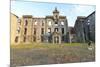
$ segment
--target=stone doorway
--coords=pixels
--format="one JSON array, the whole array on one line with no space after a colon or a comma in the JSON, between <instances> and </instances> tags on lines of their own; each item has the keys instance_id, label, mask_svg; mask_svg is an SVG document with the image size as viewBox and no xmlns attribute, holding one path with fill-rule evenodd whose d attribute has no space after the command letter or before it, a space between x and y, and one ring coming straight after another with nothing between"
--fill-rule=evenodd
<instances>
[{"instance_id":1,"label":"stone doorway","mask_svg":"<svg viewBox=\"0 0 100 67\"><path fill-rule=\"evenodd\" d=\"M53 41L53 44L61 44L61 38L60 33L56 32L54 32L52 37Z\"/></svg>"},{"instance_id":2,"label":"stone doorway","mask_svg":"<svg viewBox=\"0 0 100 67\"><path fill-rule=\"evenodd\" d=\"M59 38L60 37L56 36L54 38L54 43L59 43Z\"/></svg>"}]
</instances>

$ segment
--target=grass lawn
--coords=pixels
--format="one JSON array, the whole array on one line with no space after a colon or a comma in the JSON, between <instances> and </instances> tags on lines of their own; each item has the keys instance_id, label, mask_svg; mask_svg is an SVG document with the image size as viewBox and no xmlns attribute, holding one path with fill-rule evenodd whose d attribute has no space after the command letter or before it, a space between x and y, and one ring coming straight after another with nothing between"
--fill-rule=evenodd
<instances>
[{"instance_id":1,"label":"grass lawn","mask_svg":"<svg viewBox=\"0 0 100 67\"><path fill-rule=\"evenodd\" d=\"M66 63L81 62L88 62L95 61L95 49L91 50L88 50L88 46L87 44L79 43L70 43L72 44L68 43L58 44L42 43L40 43L36 44L38 43L35 43L31 44L23 44L15 45L11 45L11 59L10 57L11 63L11 67L21 66L32 65L48 64L53 64Z\"/></svg>"}]
</instances>

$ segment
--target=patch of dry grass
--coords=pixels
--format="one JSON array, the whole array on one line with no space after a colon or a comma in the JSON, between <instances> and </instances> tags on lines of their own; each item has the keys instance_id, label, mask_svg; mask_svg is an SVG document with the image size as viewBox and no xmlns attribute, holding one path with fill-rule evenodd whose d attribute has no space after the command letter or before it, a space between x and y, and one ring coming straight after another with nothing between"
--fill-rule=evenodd
<instances>
[{"instance_id":1,"label":"patch of dry grass","mask_svg":"<svg viewBox=\"0 0 100 67\"><path fill-rule=\"evenodd\" d=\"M83 46L79 43L70 43L72 44L68 43L58 44L46 43L34 43L30 44L23 44L11 45L11 48L22 48L20 49L24 48L22 49L28 48L26 49L30 48L28 49L35 48L59 48L69 46ZM85 45L86 47L86 44Z\"/></svg>"}]
</instances>

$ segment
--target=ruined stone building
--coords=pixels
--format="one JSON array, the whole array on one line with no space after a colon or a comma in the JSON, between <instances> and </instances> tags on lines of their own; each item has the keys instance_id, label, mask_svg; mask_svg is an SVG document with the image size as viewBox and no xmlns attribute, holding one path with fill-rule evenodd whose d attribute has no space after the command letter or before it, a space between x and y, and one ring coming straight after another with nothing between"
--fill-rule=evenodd
<instances>
[{"instance_id":1,"label":"ruined stone building","mask_svg":"<svg viewBox=\"0 0 100 67\"><path fill-rule=\"evenodd\" d=\"M94 12L87 16L85 20L84 27L85 39L86 41L90 41L88 40L95 42L95 10Z\"/></svg>"},{"instance_id":2,"label":"ruined stone building","mask_svg":"<svg viewBox=\"0 0 100 67\"><path fill-rule=\"evenodd\" d=\"M20 26L22 26L20 24L19 17L14 14L11 13L11 18L10 31L11 35L10 33L11 39L10 41L13 45L15 42L19 43L20 41L20 32L19 34L20 30Z\"/></svg>"},{"instance_id":3,"label":"ruined stone building","mask_svg":"<svg viewBox=\"0 0 100 67\"><path fill-rule=\"evenodd\" d=\"M95 42L95 10L94 12L87 16L88 17L78 16L74 26L75 32L75 36L76 42L84 42L82 43L86 42L91 41Z\"/></svg>"},{"instance_id":4,"label":"ruined stone building","mask_svg":"<svg viewBox=\"0 0 100 67\"><path fill-rule=\"evenodd\" d=\"M81 42L79 43L84 42L85 42L84 37L85 36L83 28L84 21L86 17L82 16L78 16L77 18L74 26L75 32L76 36L75 34L76 42Z\"/></svg>"},{"instance_id":5,"label":"ruined stone building","mask_svg":"<svg viewBox=\"0 0 100 67\"><path fill-rule=\"evenodd\" d=\"M64 42L69 42L69 38L68 27L67 17L65 16L61 16L59 11L58 11L56 7L54 11L53 10L53 15L48 16L44 17L35 17L31 15L24 15L20 18L15 15L11 13L11 44L20 43L26 43L41 42L54 43L58 43L60 44Z\"/></svg>"}]
</instances>

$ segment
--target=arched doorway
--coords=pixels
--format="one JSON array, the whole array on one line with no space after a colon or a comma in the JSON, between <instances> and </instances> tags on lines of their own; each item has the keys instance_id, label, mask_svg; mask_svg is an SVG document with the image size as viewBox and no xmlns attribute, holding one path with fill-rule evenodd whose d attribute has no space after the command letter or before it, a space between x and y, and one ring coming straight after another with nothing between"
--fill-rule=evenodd
<instances>
[{"instance_id":1,"label":"arched doorway","mask_svg":"<svg viewBox=\"0 0 100 67\"><path fill-rule=\"evenodd\" d=\"M60 33L56 32L54 32L52 37L53 41L53 44L61 44L61 37Z\"/></svg>"},{"instance_id":2,"label":"arched doorway","mask_svg":"<svg viewBox=\"0 0 100 67\"><path fill-rule=\"evenodd\" d=\"M59 43L59 36L54 36L54 43Z\"/></svg>"}]
</instances>

